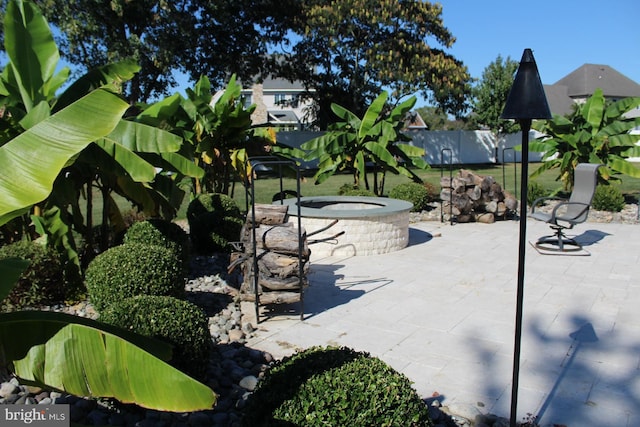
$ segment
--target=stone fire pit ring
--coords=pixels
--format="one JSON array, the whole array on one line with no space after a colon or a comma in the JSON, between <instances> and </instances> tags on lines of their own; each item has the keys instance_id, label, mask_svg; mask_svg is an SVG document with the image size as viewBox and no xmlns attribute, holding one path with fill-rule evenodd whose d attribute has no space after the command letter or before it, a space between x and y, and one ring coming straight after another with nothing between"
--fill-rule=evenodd
<instances>
[{"instance_id":1,"label":"stone fire pit ring","mask_svg":"<svg viewBox=\"0 0 640 427\"><path fill-rule=\"evenodd\" d=\"M396 199L380 197L349 196L300 197L300 206L301 224L308 234L327 228L326 230L310 236L312 258L331 256L358 256L382 254L403 249L408 245L409 235L409 213L413 207L412 203ZM286 199L282 202L288 206L289 221L297 226L297 199ZM339 233L344 233L336 238L331 238ZM336 219L336 224L331 226Z\"/></svg>"}]
</instances>

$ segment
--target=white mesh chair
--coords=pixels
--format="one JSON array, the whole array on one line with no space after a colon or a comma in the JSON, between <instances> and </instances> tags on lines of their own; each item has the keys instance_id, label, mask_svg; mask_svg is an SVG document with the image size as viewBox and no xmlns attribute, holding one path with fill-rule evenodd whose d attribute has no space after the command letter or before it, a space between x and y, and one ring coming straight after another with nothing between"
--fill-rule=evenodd
<instances>
[{"instance_id":1,"label":"white mesh chair","mask_svg":"<svg viewBox=\"0 0 640 427\"><path fill-rule=\"evenodd\" d=\"M574 239L566 236L564 231L586 221L593 197L596 189L599 164L582 163L577 165L574 171L574 187L568 200L552 197L543 197L535 200L532 204L529 217L548 223L554 231L554 235L540 237L534 246L540 249L550 251L568 252L581 250L582 246ZM537 209L548 200L558 200L559 202L550 213L543 212Z\"/></svg>"}]
</instances>

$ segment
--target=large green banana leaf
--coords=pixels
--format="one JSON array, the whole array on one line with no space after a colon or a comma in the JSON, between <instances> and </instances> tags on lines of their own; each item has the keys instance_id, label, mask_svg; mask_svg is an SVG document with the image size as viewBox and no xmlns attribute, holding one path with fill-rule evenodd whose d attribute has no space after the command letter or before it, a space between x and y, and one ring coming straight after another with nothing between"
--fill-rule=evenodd
<instances>
[{"instance_id":1,"label":"large green banana leaf","mask_svg":"<svg viewBox=\"0 0 640 427\"><path fill-rule=\"evenodd\" d=\"M133 403L146 408L165 411L182 412L211 409L215 401L215 393L208 387L169 365L142 348L166 357L168 346L164 344L99 322L62 313L31 311L0 314L0 355L4 355L5 361L13 364L13 371L24 382L66 391L77 396L96 397L112 397L123 403Z\"/></svg>"},{"instance_id":2,"label":"large green banana leaf","mask_svg":"<svg viewBox=\"0 0 640 427\"><path fill-rule=\"evenodd\" d=\"M358 130L358 138L361 140L370 133L380 116L383 110L385 105L388 98L388 93L384 90L371 104L368 108L362 120L360 128Z\"/></svg>"},{"instance_id":3,"label":"large green banana leaf","mask_svg":"<svg viewBox=\"0 0 640 427\"><path fill-rule=\"evenodd\" d=\"M107 135L113 130L128 107L127 103L106 89L99 89L87 95L11 140L0 148L0 226L29 207L43 200L50 194L54 181L62 168L91 142ZM24 190L27 185L30 191Z\"/></svg>"},{"instance_id":4,"label":"large green banana leaf","mask_svg":"<svg viewBox=\"0 0 640 427\"><path fill-rule=\"evenodd\" d=\"M24 104L27 111L34 105L47 98L45 92L50 93L56 89L56 84L60 83L60 79L52 80L59 58L59 53L46 20L35 5L31 2L13 1L8 3L4 21L5 48L10 61L10 66L14 71L13 76L16 80Z\"/></svg>"},{"instance_id":5,"label":"large green banana leaf","mask_svg":"<svg viewBox=\"0 0 640 427\"><path fill-rule=\"evenodd\" d=\"M161 153L174 153L179 150L182 143L182 138L176 135L158 128L139 123L126 120L121 120L113 131L103 138L97 140L96 144L106 152L119 164L124 168L134 181L141 182L150 182L155 178L156 172L155 166L134 152ZM177 156L172 159L177 159Z\"/></svg>"}]
</instances>

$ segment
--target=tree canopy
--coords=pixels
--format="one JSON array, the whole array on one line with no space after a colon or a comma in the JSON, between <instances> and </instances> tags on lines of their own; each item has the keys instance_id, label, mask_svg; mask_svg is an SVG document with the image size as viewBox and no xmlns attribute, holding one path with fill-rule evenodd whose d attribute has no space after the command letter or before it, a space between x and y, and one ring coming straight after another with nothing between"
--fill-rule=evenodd
<instances>
[{"instance_id":1,"label":"tree canopy","mask_svg":"<svg viewBox=\"0 0 640 427\"><path fill-rule=\"evenodd\" d=\"M248 80L261 71L268 44L280 40L283 34L280 29L287 20L276 17L281 8L275 7L271 0L221 0L214 2L202 0L107 0L34 0L45 13L48 20L61 31L57 39L64 58L84 71L108 63L125 59L134 59L142 68L127 88L127 95L131 103L165 95L176 83L174 76L177 71L187 74L192 81L197 81L201 75L206 75L220 87L234 74Z\"/></svg>"},{"instance_id":2,"label":"tree canopy","mask_svg":"<svg viewBox=\"0 0 640 427\"><path fill-rule=\"evenodd\" d=\"M334 120L330 107L333 101L360 115L383 88L389 90L393 99L399 100L405 96L418 93L435 102L448 113L457 114L464 112L470 87L470 77L466 67L443 49L453 46L455 39L442 22L442 5L423 1L369 0L346 0L338 2L329 2L318 0L304 0L303 13L293 20L292 30L295 35L289 48L279 59L279 76L302 82L309 91L307 95L315 100L317 105L316 118L321 128Z\"/></svg>"},{"instance_id":3,"label":"tree canopy","mask_svg":"<svg viewBox=\"0 0 640 427\"><path fill-rule=\"evenodd\" d=\"M245 83L272 76L301 82L307 90L306 96L315 100L314 116L322 128L335 120L329 105L334 101L360 115L382 90L388 91L396 103L409 95L419 94L431 101L448 114L459 116L466 112L472 81L465 65L445 51L455 43L455 38L443 24L441 4L424 1L366 0L348 0L329 2L322 0L155 0L73 0L33 0L45 13L48 20L57 27L56 39L64 59L79 68L80 73L106 63L132 58L142 69L127 85L125 92L131 103L162 97L174 87L176 71L185 73L193 83L203 75L208 76L214 89L221 87L234 74ZM0 0L0 8L8 1Z\"/></svg>"},{"instance_id":4,"label":"tree canopy","mask_svg":"<svg viewBox=\"0 0 640 427\"><path fill-rule=\"evenodd\" d=\"M467 118L457 118L453 119L448 116L441 108L432 106L424 106L416 109L424 121L428 130L473 130L473 129Z\"/></svg>"},{"instance_id":5,"label":"tree canopy","mask_svg":"<svg viewBox=\"0 0 640 427\"><path fill-rule=\"evenodd\" d=\"M519 63L509 57L504 60L499 54L498 57L484 69L481 80L473 89L473 99L472 103L473 121L478 124L489 128L493 133L500 134L505 134L514 133L520 130L519 126L516 122L502 119L500 117L504 109L505 104L510 91L513 84L515 72L517 71Z\"/></svg>"}]
</instances>

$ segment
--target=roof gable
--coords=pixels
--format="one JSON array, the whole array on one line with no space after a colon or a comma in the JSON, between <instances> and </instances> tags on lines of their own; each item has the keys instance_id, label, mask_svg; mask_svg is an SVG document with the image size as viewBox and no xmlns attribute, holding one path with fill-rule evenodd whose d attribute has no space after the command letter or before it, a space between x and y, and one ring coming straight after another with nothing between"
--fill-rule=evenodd
<instances>
[{"instance_id":1,"label":"roof gable","mask_svg":"<svg viewBox=\"0 0 640 427\"><path fill-rule=\"evenodd\" d=\"M640 85L609 66L596 64L585 64L580 67L558 81L553 85L566 86L568 96L572 98L588 97L592 95L597 88L602 89L604 96L608 98L619 98L640 96Z\"/></svg>"}]
</instances>

